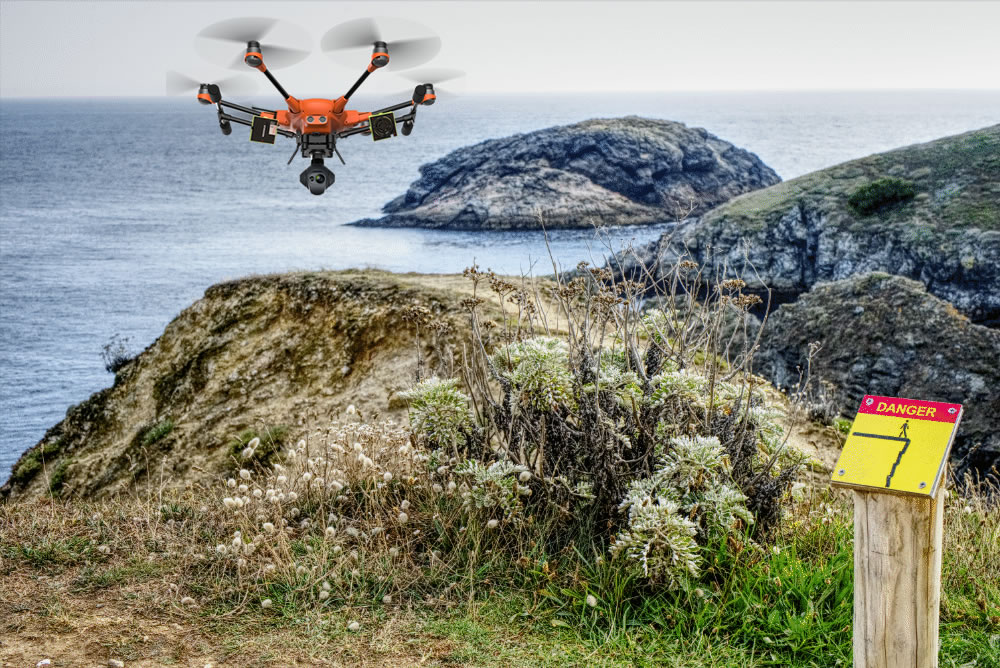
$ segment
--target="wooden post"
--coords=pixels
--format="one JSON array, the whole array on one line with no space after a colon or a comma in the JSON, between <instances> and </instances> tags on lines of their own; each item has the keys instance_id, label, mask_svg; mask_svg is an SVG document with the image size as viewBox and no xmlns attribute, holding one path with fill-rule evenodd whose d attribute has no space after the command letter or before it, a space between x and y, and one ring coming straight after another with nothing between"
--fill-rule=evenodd
<instances>
[{"instance_id":1,"label":"wooden post","mask_svg":"<svg viewBox=\"0 0 1000 668\"><path fill-rule=\"evenodd\" d=\"M935 498L854 490L855 515L853 656L855 668L934 668L938 667L940 583L943 531L943 501L946 494L941 484Z\"/></svg>"}]
</instances>

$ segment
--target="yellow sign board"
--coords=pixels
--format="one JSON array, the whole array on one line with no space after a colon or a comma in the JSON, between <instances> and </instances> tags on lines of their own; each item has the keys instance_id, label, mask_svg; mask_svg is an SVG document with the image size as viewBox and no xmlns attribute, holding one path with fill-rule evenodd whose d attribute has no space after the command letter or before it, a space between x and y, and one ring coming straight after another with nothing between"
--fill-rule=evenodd
<instances>
[{"instance_id":1,"label":"yellow sign board","mask_svg":"<svg viewBox=\"0 0 1000 668\"><path fill-rule=\"evenodd\" d=\"M914 494L935 498L943 476L945 465L962 413L962 406L957 404L865 395L832 475L832 483L867 490Z\"/></svg>"}]
</instances>

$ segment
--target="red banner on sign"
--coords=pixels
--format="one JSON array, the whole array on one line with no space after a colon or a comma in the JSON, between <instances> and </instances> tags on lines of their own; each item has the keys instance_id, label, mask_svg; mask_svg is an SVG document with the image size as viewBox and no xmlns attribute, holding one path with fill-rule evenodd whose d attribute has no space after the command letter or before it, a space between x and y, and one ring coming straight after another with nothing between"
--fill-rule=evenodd
<instances>
[{"instance_id":1,"label":"red banner on sign","mask_svg":"<svg viewBox=\"0 0 1000 668\"><path fill-rule=\"evenodd\" d=\"M941 422L955 423L962 410L961 404L955 404L929 401L866 395L862 401L858 413L893 416Z\"/></svg>"}]
</instances>

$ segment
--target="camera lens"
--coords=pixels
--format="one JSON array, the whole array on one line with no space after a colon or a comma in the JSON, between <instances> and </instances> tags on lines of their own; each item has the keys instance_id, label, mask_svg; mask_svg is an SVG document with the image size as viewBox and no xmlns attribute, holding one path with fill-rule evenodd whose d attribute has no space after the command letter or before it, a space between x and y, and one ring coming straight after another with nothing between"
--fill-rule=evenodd
<instances>
[{"instance_id":1,"label":"camera lens","mask_svg":"<svg viewBox=\"0 0 1000 668\"><path fill-rule=\"evenodd\" d=\"M325 182L325 176L322 174L316 174L314 177L315 182L321 184Z\"/></svg>"}]
</instances>

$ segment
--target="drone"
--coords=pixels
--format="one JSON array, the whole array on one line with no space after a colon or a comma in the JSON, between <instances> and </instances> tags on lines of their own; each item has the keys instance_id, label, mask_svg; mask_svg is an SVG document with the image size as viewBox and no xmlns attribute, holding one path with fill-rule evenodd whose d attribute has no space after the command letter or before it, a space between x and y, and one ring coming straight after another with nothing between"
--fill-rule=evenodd
<instances>
[{"instance_id":1,"label":"drone","mask_svg":"<svg viewBox=\"0 0 1000 668\"><path fill-rule=\"evenodd\" d=\"M278 136L294 139L296 144L288 165L299 155L312 161L299 177L300 183L314 195L322 195L335 182L335 175L324 163L324 159L336 156L347 165L337 146L338 141L354 135L370 136L374 142L397 137L397 126L403 136L409 136L414 128L418 106L432 106L437 98L433 83L423 82L417 84L408 100L370 112L360 112L346 107L349 100L372 73L390 64L390 54L398 52L402 66L396 65L395 70L409 68L432 58L440 48L440 41L436 36L389 42L383 38L375 19L359 19L342 24L328 31L321 40L321 45L327 53L370 46L372 50L367 67L347 92L335 99L314 98L300 99L290 95L277 79L267 64L273 59L277 65L294 64L305 57L309 52L263 43L261 38L275 26L277 19L229 19L199 32L199 39L246 43L240 65L249 66L263 73L287 105L287 109L270 109L241 105L224 98L219 83L197 83L197 100L204 105L216 105L218 126L224 135L231 135L233 123L250 127L250 141L273 145ZM445 72L444 78L455 78L463 73ZM193 89L194 79L182 82Z\"/></svg>"}]
</instances>

